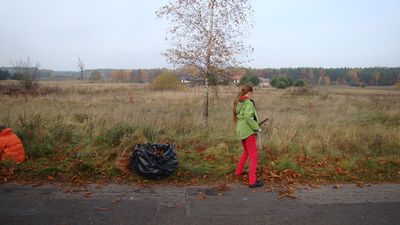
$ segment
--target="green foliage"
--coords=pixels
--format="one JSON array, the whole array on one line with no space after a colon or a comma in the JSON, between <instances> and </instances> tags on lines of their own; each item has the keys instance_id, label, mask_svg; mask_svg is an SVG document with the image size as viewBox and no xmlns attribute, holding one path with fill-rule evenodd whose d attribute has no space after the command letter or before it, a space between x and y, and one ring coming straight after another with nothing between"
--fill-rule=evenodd
<instances>
[{"instance_id":1,"label":"green foliage","mask_svg":"<svg viewBox=\"0 0 400 225\"><path fill-rule=\"evenodd\" d=\"M0 68L0 80L6 80L12 77L11 76L11 75L8 70L1 70Z\"/></svg>"},{"instance_id":2,"label":"green foliage","mask_svg":"<svg viewBox=\"0 0 400 225\"><path fill-rule=\"evenodd\" d=\"M17 135L21 140L24 146L27 155L31 157L41 157L50 155L59 150L63 151L68 149L67 147L79 142L79 138L76 137L75 132L74 126L65 124L62 117L58 117L51 123L46 123L40 114L33 116L29 118L25 116L19 116L19 127L16 132Z\"/></svg>"},{"instance_id":3,"label":"green foliage","mask_svg":"<svg viewBox=\"0 0 400 225\"><path fill-rule=\"evenodd\" d=\"M274 77L271 81L271 86L279 89L286 89L286 88L291 86L292 84L293 86L293 80L291 78L283 77Z\"/></svg>"},{"instance_id":4,"label":"green foliage","mask_svg":"<svg viewBox=\"0 0 400 225\"><path fill-rule=\"evenodd\" d=\"M104 144L108 146L115 146L120 144L123 137L126 136L130 135L135 132L136 128L136 127L133 126L125 123L119 123L109 129L104 130L96 139L96 142L100 144Z\"/></svg>"},{"instance_id":5,"label":"green foliage","mask_svg":"<svg viewBox=\"0 0 400 225\"><path fill-rule=\"evenodd\" d=\"M306 85L306 83L302 80L297 80L294 82L294 86L298 87L302 87Z\"/></svg>"},{"instance_id":6,"label":"green foliage","mask_svg":"<svg viewBox=\"0 0 400 225\"><path fill-rule=\"evenodd\" d=\"M288 170L292 170L300 173L303 174L304 172L303 168L294 162L293 161L292 159L286 158L285 157L278 161L274 167L276 169L281 171Z\"/></svg>"},{"instance_id":7,"label":"green foliage","mask_svg":"<svg viewBox=\"0 0 400 225\"><path fill-rule=\"evenodd\" d=\"M215 86L216 85L227 85L229 84L229 80L221 78L220 76L212 74L210 74L209 77L209 85Z\"/></svg>"},{"instance_id":8,"label":"green foliage","mask_svg":"<svg viewBox=\"0 0 400 225\"><path fill-rule=\"evenodd\" d=\"M279 89L286 89L288 87L286 82L282 81L278 81L280 82L277 82L275 87Z\"/></svg>"},{"instance_id":9,"label":"green foliage","mask_svg":"<svg viewBox=\"0 0 400 225\"><path fill-rule=\"evenodd\" d=\"M249 84L253 86L258 86L260 82L260 80L258 76L248 75L244 76L240 79L240 84L242 85Z\"/></svg>"},{"instance_id":10,"label":"green foliage","mask_svg":"<svg viewBox=\"0 0 400 225\"><path fill-rule=\"evenodd\" d=\"M177 77L171 72L166 70L162 72L161 73L161 74L154 79L151 84L151 88L154 90L162 90L160 91L167 90L177 90L181 89L181 84Z\"/></svg>"},{"instance_id":11,"label":"green foliage","mask_svg":"<svg viewBox=\"0 0 400 225\"><path fill-rule=\"evenodd\" d=\"M289 87L293 86L294 82L292 78L290 77L286 77L286 79L288 87Z\"/></svg>"},{"instance_id":12,"label":"green foliage","mask_svg":"<svg viewBox=\"0 0 400 225\"><path fill-rule=\"evenodd\" d=\"M393 85L400 80L400 67L394 67L390 68L386 67L360 68L331 68L327 69L321 68L313 68L309 67L307 68L287 68L273 69L269 68L263 69L254 69L250 68L246 69L246 75L255 75L260 77L271 78L279 76L284 77L290 77L295 80L301 79L310 84L315 84L319 82L326 84L337 84L342 85L357 84L358 87L361 84L370 86L377 85Z\"/></svg>"},{"instance_id":13,"label":"green foliage","mask_svg":"<svg viewBox=\"0 0 400 225\"><path fill-rule=\"evenodd\" d=\"M45 131L44 126L41 115L36 115L29 119L25 117L19 116L19 128L16 132L17 136L21 139L22 143L23 143L26 154L31 157L39 157L49 155L52 151L53 145L46 137L47 135Z\"/></svg>"}]
</instances>

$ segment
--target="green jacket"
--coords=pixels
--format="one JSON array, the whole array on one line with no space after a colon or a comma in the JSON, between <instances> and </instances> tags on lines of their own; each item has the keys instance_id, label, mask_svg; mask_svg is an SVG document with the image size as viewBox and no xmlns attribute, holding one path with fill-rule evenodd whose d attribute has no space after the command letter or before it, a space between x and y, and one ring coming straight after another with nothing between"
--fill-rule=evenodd
<instances>
[{"instance_id":1,"label":"green jacket","mask_svg":"<svg viewBox=\"0 0 400 225\"><path fill-rule=\"evenodd\" d=\"M247 99L246 100L242 102L238 102L236 109L236 113L237 119L236 129L237 137L241 140L245 139L260 129L258 123L258 117L254 104L251 100Z\"/></svg>"}]
</instances>

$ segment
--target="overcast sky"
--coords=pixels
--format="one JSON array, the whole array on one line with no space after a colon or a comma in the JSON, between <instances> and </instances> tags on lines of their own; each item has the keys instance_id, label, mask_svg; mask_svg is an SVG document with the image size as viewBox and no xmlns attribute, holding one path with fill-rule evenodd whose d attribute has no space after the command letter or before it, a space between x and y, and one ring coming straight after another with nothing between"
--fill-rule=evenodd
<instances>
[{"instance_id":1,"label":"overcast sky","mask_svg":"<svg viewBox=\"0 0 400 225\"><path fill-rule=\"evenodd\" d=\"M87 69L102 68L145 68L170 67L160 54L169 45L164 39L169 22L155 17L155 11L169 1L165 0L150 1L136 0L1 0L0 13L0 66L10 66L12 61L23 59L29 56L33 62L39 62L42 68L58 70L77 70L77 54L81 57ZM248 41L254 48L254 52L251 56L252 62L244 66L259 67L361 67L384 66L400 66L400 1L396 0L253 0L254 16L254 27Z\"/></svg>"}]
</instances>

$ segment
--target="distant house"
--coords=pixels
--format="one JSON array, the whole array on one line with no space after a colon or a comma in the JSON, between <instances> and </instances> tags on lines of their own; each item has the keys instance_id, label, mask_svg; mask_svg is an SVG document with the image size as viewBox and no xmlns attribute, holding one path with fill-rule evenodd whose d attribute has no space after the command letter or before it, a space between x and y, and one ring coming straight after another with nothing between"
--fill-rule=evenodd
<instances>
[{"instance_id":1,"label":"distant house","mask_svg":"<svg viewBox=\"0 0 400 225\"><path fill-rule=\"evenodd\" d=\"M196 78L183 76L181 79L181 83L189 86L203 86L204 84L204 78Z\"/></svg>"},{"instance_id":2,"label":"distant house","mask_svg":"<svg viewBox=\"0 0 400 225\"><path fill-rule=\"evenodd\" d=\"M233 77L233 83L235 84L239 84L240 82L240 80L242 76L243 75L235 74L231 77Z\"/></svg>"},{"instance_id":3,"label":"distant house","mask_svg":"<svg viewBox=\"0 0 400 225\"><path fill-rule=\"evenodd\" d=\"M266 78L259 78L260 80L259 86L262 87L270 87L270 79Z\"/></svg>"}]
</instances>

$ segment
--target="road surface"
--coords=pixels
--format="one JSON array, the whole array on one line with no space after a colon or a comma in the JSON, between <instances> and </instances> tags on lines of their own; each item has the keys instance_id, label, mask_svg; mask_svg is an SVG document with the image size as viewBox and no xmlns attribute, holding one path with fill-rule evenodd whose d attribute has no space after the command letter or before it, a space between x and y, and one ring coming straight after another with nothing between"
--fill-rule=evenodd
<instances>
[{"instance_id":1,"label":"road surface","mask_svg":"<svg viewBox=\"0 0 400 225\"><path fill-rule=\"evenodd\" d=\"M309 224L349 225L364 224L387 224L400 225L400 184L392 184L376 185L360 188L354 185L343 185L338 188L329 185L318 188L302 188L295 192L296 199L286 198L278 198L277 192L264 192L263 187L254 191L242 185L230 185L229 191L220 191L210 186L175 187L167 186L158 186L145 188L134 186L110 184L103 186L90 185L83 188L76 188L67 194L72 189L60 188L55 185L47 185L39 187L26 186L18 184L1 184L0 189L0 225L27 224L59 225L102 224L203 224L211 225L216 224Z\"/></svg>"}]
</instances>

